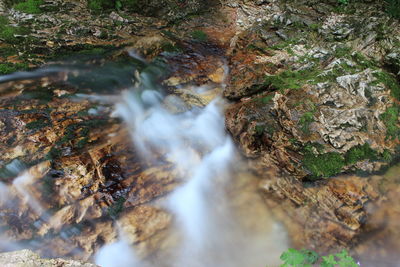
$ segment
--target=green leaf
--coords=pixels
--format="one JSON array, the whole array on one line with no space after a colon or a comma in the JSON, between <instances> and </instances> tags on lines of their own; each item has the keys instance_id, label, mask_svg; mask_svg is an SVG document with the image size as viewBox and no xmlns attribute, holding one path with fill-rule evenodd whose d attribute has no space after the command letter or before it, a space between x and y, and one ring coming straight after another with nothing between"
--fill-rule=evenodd
<instances>
[{"instance_id":1,"label":"green leaf","mask_svg":"<svg viewBox=\"0 0 400 267\"><path fill-rule=\"evenodd\" d=\"M322 257L323 261L321 264L321 267L334 267L335 264L339 264L338 263L335 259L333 255L327 255L329 256L324 256Z\"/></svg>"},{"instance_id":2,"label":"green leaf","mask_svg":"<svg viewBox=\"0 0 400 267\"><path fill-rule=\"evenodd\" d=\"M281 267L292 266L296 266L304 263L304 262L306 258L304 254L297 250L292 248L289 248L287 251L282 254L280 258L286 264L282 265L281 266Z\"/></svg>"},{"instance_id":3,"label":"green leaf","mask_svg":"<svg viewBox=\"0 0 400 267\"><path fill-rule=\"evenodd\" d=\"M117 0L115 3L115 7L117 10L121 10L122 9L122 5L121 1Z\"/></svg>"},{"instance_id":4,"label":"green leaf","mask_svg":"<svg viewBox=\"0 0 400 267\"><path fill-rule=\"evenodd\" d=\"M310 264L314 264L318 261L319 257L317 253L313 251L304 249L300 251L302 252L301 253L305 256L305 259L306 263Z\"/></svg>"},{"instance_id":5,"label":"green leaf","mask_svg":"<svg viewBox=\"0 0 400 267\"><path fill-rule=\"evenodd\" d=\"M347 251L346 250L342 250L342 252L336 254L335 256L340 259L338 263L340 267L356 267L358 266L352 257L348 255Z\"/></svg>"}]
</instances>

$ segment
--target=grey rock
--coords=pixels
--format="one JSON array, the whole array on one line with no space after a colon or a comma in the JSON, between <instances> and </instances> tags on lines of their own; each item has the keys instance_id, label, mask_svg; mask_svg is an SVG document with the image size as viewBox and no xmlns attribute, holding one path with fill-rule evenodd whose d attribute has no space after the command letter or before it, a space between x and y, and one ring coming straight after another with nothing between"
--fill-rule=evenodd
<instances>
[{"instance_id":1,"label":"grey rock","mask_svg":"<svg viewBox=\"0 0 400 267\"><path fill-rule=\"evenodd\" d=\"M5 267L35 267L39 266L44 267L55 267L59 266L68 267L96 267L97 265L89 263L79 262L81 261L58 259L43 259L37 254L29 250L22 250L18 251L10 252L0 254L0 266Z\"/></svg>"}]
</instances>

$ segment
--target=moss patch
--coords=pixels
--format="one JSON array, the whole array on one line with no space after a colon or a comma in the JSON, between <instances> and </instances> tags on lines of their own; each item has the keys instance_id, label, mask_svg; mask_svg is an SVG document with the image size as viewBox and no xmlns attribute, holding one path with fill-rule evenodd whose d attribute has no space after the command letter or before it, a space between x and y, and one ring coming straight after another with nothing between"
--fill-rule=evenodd
<instances>
[{"instance_id":1,"label":"moss patch","mask_svg":"<svg viewBox=\"0 0 400 267\"><path fill-rule=\"evenodd\" d=\"M21 2L14 5L13 8L17 10L25 13L36 14L42 13L42 11L40 7L45 2L42 0L28 0Z\"/></svg>"},{"instance_id":2,"label":"moss patch","mask_svg":"<svg viewBox=\"0 0 400 267\"><path fill-rule=\"evenodd\" d=\"M378 84L376 83L381 83L388 87L390 89L391 93L392 96L398 100L400 100L400 87L399 83L395 77L389 73L385 71L380 71L382 72L376 72L373 74L377 80L372 83Z\"/></svg>"},{"instance_id":3,"label":"moss patch","mask_svg":"<svg viewBox=\"0 0 400 267\"><path fill-rule=\"evenodd\" d=\"M336 152L330 152L317 155L310 152L305 154L302 162L304 167L310 172L313 178L326 177L330 177L340 173L342 169L345 165L345 160L342 155Z\"/></svg>"},{"instance_id":4,"label":"moss patch","mask_svg":"<svg viewBox=\"0 0 400 267\"><path fill-rule=\"evenodd\" d=\"M33 121L27 124L26 123L26 128L33 130L37 130L48 126L51 125L47 120L41 119L42 120Z\"/></svg>"},{"instance_id":5,"label":"moss patch","mask_svg":"<svg viewBox=\"0 0 400 267\"><path fill-rule=\"evenodd\" d=\"M98 13L102 12L106 10L114 9L115 7L115 1L111 0L89 0L88 3L88 5L89 9L90 9L96 13Z\"/></svg>"},{"instance_id":6,"label":"moss patch","mask_svg":"<svg viewBox=\"0 0 400 267\"><path fill-rule=\"evenodd\" d=\"M378 158L377 152L370 147L368 143L363 144L365 145L360 145L353 147L348 151L347 152L345 156L346 164L349 165L357 163L359 161L368 159L373 160L377 160Z\"/></svg>"},{"instance_id":7,"label":"moss patch","mask_svg":"<svg viewBox=\"0 0 400 267\"><path fill-rule=\"evenodd\" d=\"M9 74L17 71L26 70L28 69L28 64L24 63L0 63L0 74L3 75Z\"/></svg>"},{"instance_id":8,"label":"moss patch","mask_svg":"<svg viewBox=\"0 0 400 267\"><path fill-rule=\"evenodd\" d=\"M198 30L194 30L196 31L191 32L191 37L196 40L199 41L203 42L207 41L208 37L206 33L204 31Z\"/></svg>"},{"instance_id":9,"label":"moss patch","mask_svg":"<svg viewBox=\"0 0 400 267\"><path fill-rule=\"evenodd\" d=\"M302 149L303 155L304 153L302 164L305 169L310 172L310 177L314 179L330 177L340 173L345 166L350 166L362 160L381 161L391 162L393 159L392 153L386 149L381 153L379 153L370 147L371 146L367 143L355 146L350 149L343 155L336 152L332 152L324 153L324 146L317 143L307 143Z\"/></svg>"},{"instance_id":10,"label":"moss patch","mask_svg":"<svg viewBox=\"0 0 400 267\"><path fill-rule=\"evenodd\" d=\"M314 112L310 111L312 112L305 112L300 118L299 122L300 128L304 133L308 134L310 132L309 127L314 120Z\"/></svg>"},{"instance_id":11,"label":"moss patch","mask_svg":"<svg viewBox=\"0 0 400 267\"><path fill-rule=\"evenodd\" d=\"M400 134L399 122L398 119L400 110L399 106L388 107L387 110L380 116L383 121L387 129L386 136L391 139L399 138Z\"/></svg>"},{"instance_id":12,"label":"moss patch","mask_svg":"<svg viewBox=\"0 0 400 267\"><path fill-rule=\"evenodd\" d=\"M29 33L29 29L18 27L16 27L9 25L9 21L7 17L3 16L0 16L0 39L8 43L14 43L18 40L17 39L14 35L20 34L20 35Z\"/></svg>"},{"instance_id":13,"label":"moss patch","mask_svg":"<svg viewBox=\"0 0 400 267\"><path fill-rule=\"evenodd\" d=\"M286 89L300 89L308 81L313 78L318 74L318 70L302 70L298 71L286 70L276 75L265 76L265 80L264 85L273 89L278 90L282 92Z\"/></svg>"},{"instance_id":14,"label":"moss patch","mask_svg":"<svg viewBox=\"0 0 400 267\"><path fill-rule=\"evenodd\" d=\"M385 0L386 4L386 12L391 16L397 19L400 19L400 0Z\"/></svg>"}]
</instances>

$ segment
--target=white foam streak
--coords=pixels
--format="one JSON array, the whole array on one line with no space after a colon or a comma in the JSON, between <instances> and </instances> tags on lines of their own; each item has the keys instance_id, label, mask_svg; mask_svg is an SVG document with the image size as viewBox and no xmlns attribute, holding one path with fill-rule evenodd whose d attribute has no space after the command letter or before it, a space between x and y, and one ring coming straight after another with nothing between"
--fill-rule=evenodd
<instances>
[{"instance_id":1,"label":"white foam streak","mask_svg":"<svg viewBox=\"0 0 400 267\"><path fill-rule=\"evenodd\" d=\"M34 177L27 171L25 171L14 180L13 183L14 188L16 189L22 199L24 200L25 204L29 205L38 215L42 215L45 211L40 203L31 192L30 189L34 181Z\"/></svg>"},{"instance_id":2,"label":"white foam streak","mask_svg":"<svg viewBox=\"0 0 400 267\"><path fill-rule=\"evenodd\" d=\"M96 253L95 257L95 261L97 265L104 267L131 267L142 266L136 256L131 246L125 240L120 240L120 241L107 245L103 247Z\"/></svg>"},{"instance_id":3,"label":"white foam streak","mask_svg":"<svg viewBox=\"0 0 400 267\"><path fill-rule=\"evenodd\" d=\"M232 207L226 196L226 188L230 181L232 165L236 153L233 143L225 130L224 117L221 112L222 100L218 99L213 101L203 109L196 108L182 113L172 113L162 103L163 98L160 93L154 90L146 90L140 93L134 90L124 91L120 102L116 105L114 116L122 117L127 125L136 148L148 162L156 160L153 156L155 151L164 155L166 159L174 164L185 181L168 197L164 207L174 215L174 226L171 232L179 236L179 243L167 257L159 260L164 266L181 267L204 267L208 266L231 267L241 267L249 263L255 263L247 266L260 266L267 263L266 255L268 247L273 241L266 236L267 231L262 232L261 236L253 236L247 231L243 231L231 213ZM109 255L100 255L105 259L114 257L112 252L103 249L100 253ZM114 267L113 262L104 261L103 267ZM139 264L136 260L131 266ZM261 253L261 257L253 253Z\"/></svg>"}]
</instances>

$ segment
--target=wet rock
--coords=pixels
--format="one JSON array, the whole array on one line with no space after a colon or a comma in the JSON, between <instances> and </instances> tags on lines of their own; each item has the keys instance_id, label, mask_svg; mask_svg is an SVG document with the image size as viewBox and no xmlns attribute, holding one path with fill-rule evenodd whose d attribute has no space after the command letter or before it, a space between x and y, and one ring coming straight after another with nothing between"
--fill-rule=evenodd
<instances>
[{"instance_id":1,"label":"wet rock","mask_svg":"<svg viewBox=\"0 0 400 267\"><path fill-rule=\"evenodd\" d=\"M299 166L318 157L309 155L342 155L346 160L337 159L337 168L330 175L349 169L358 169L375 171L387 163L381 158L374 160L365 156L354 162L346 162L350 154L360 146L367 145L381 155L386 150L393 151L396 143L387 138L387 126L382 118L395 101L391 86L379 76L386 72L375 59L368 58L372 50L377 49L382 44L374 37L368 37L359 24L362 16L331 13L321 17L312 10L292 4L281 5L277 4L275 9L270 9L262 25L254 25L238 35L231 52L230 76L223 95L232 100L241 100L227 111L227 126L247 156L261 156L267 154L283 165L285 170L299 177L314 175L312 170ZM268 140L266 131L261 129L272 120L279 125L275 139ZM358 40L360 38L368 38L369 45L362 47L342 44L344 39ZM367 29L373 32L380 23L386 23L387 17L373 17L374 24ZM269 94L264 106L251 104ZM308 145L321 147L311 153L305 151ZM266 107L271 116L263 119ZM269 100L273 102L273 108L267 108ZM363 6L368 12L372 12L369 6ZM333 37L329 40L323 39L329 35ZM255 135L256 127L261 134ZM310 21L305 21L302 17L307 17ZM244 109L248 115L243 116ZM281 163L286 160L286 164Z\"/></svg>"},{"instance_id":2,"label":"wet rock","mask_svg":"<svg viewBox=\"0 0 400 267\"><path fill-rule=\"evenodd\" d=\"M132 244L140 244L136 246L136 252L143 257L155 252L159 250L167 240L164 232L167 230L171 223L171 215L160 209L145 205L139 207L127 210L122 214L118 222L125 235L125 238Z\"/></svg>"},{"instance_id":3,"label":"wet rock","mask_svg":"<svg viewBox=\"0 0 400 267\"><path fill-rule=\"evenodd\" d=\"M285 210L293 210L293 204L297 207L295 212L284 213L275 208L276 215L284 221L288 221L289 216L292 223L287 224L288 231L293 238L294 245L300 247L312 245L315 249L322 251L327 251L341 247L345 247L355 242L356 238L361 232L362 227L367 220L367 214L366 203L373 200L377 200L378 194L366 181L361 178L350 178L332 179L327 182L316 183L305 187L301 182L297 181L293 178L286 177L274 179L270 177L262 184L267 195L278 194L278 201L273 198L267 198L266 202L271 208L279 204ZM306 226L301 230L296 227Z\"/></svg>"}]
</instances>

